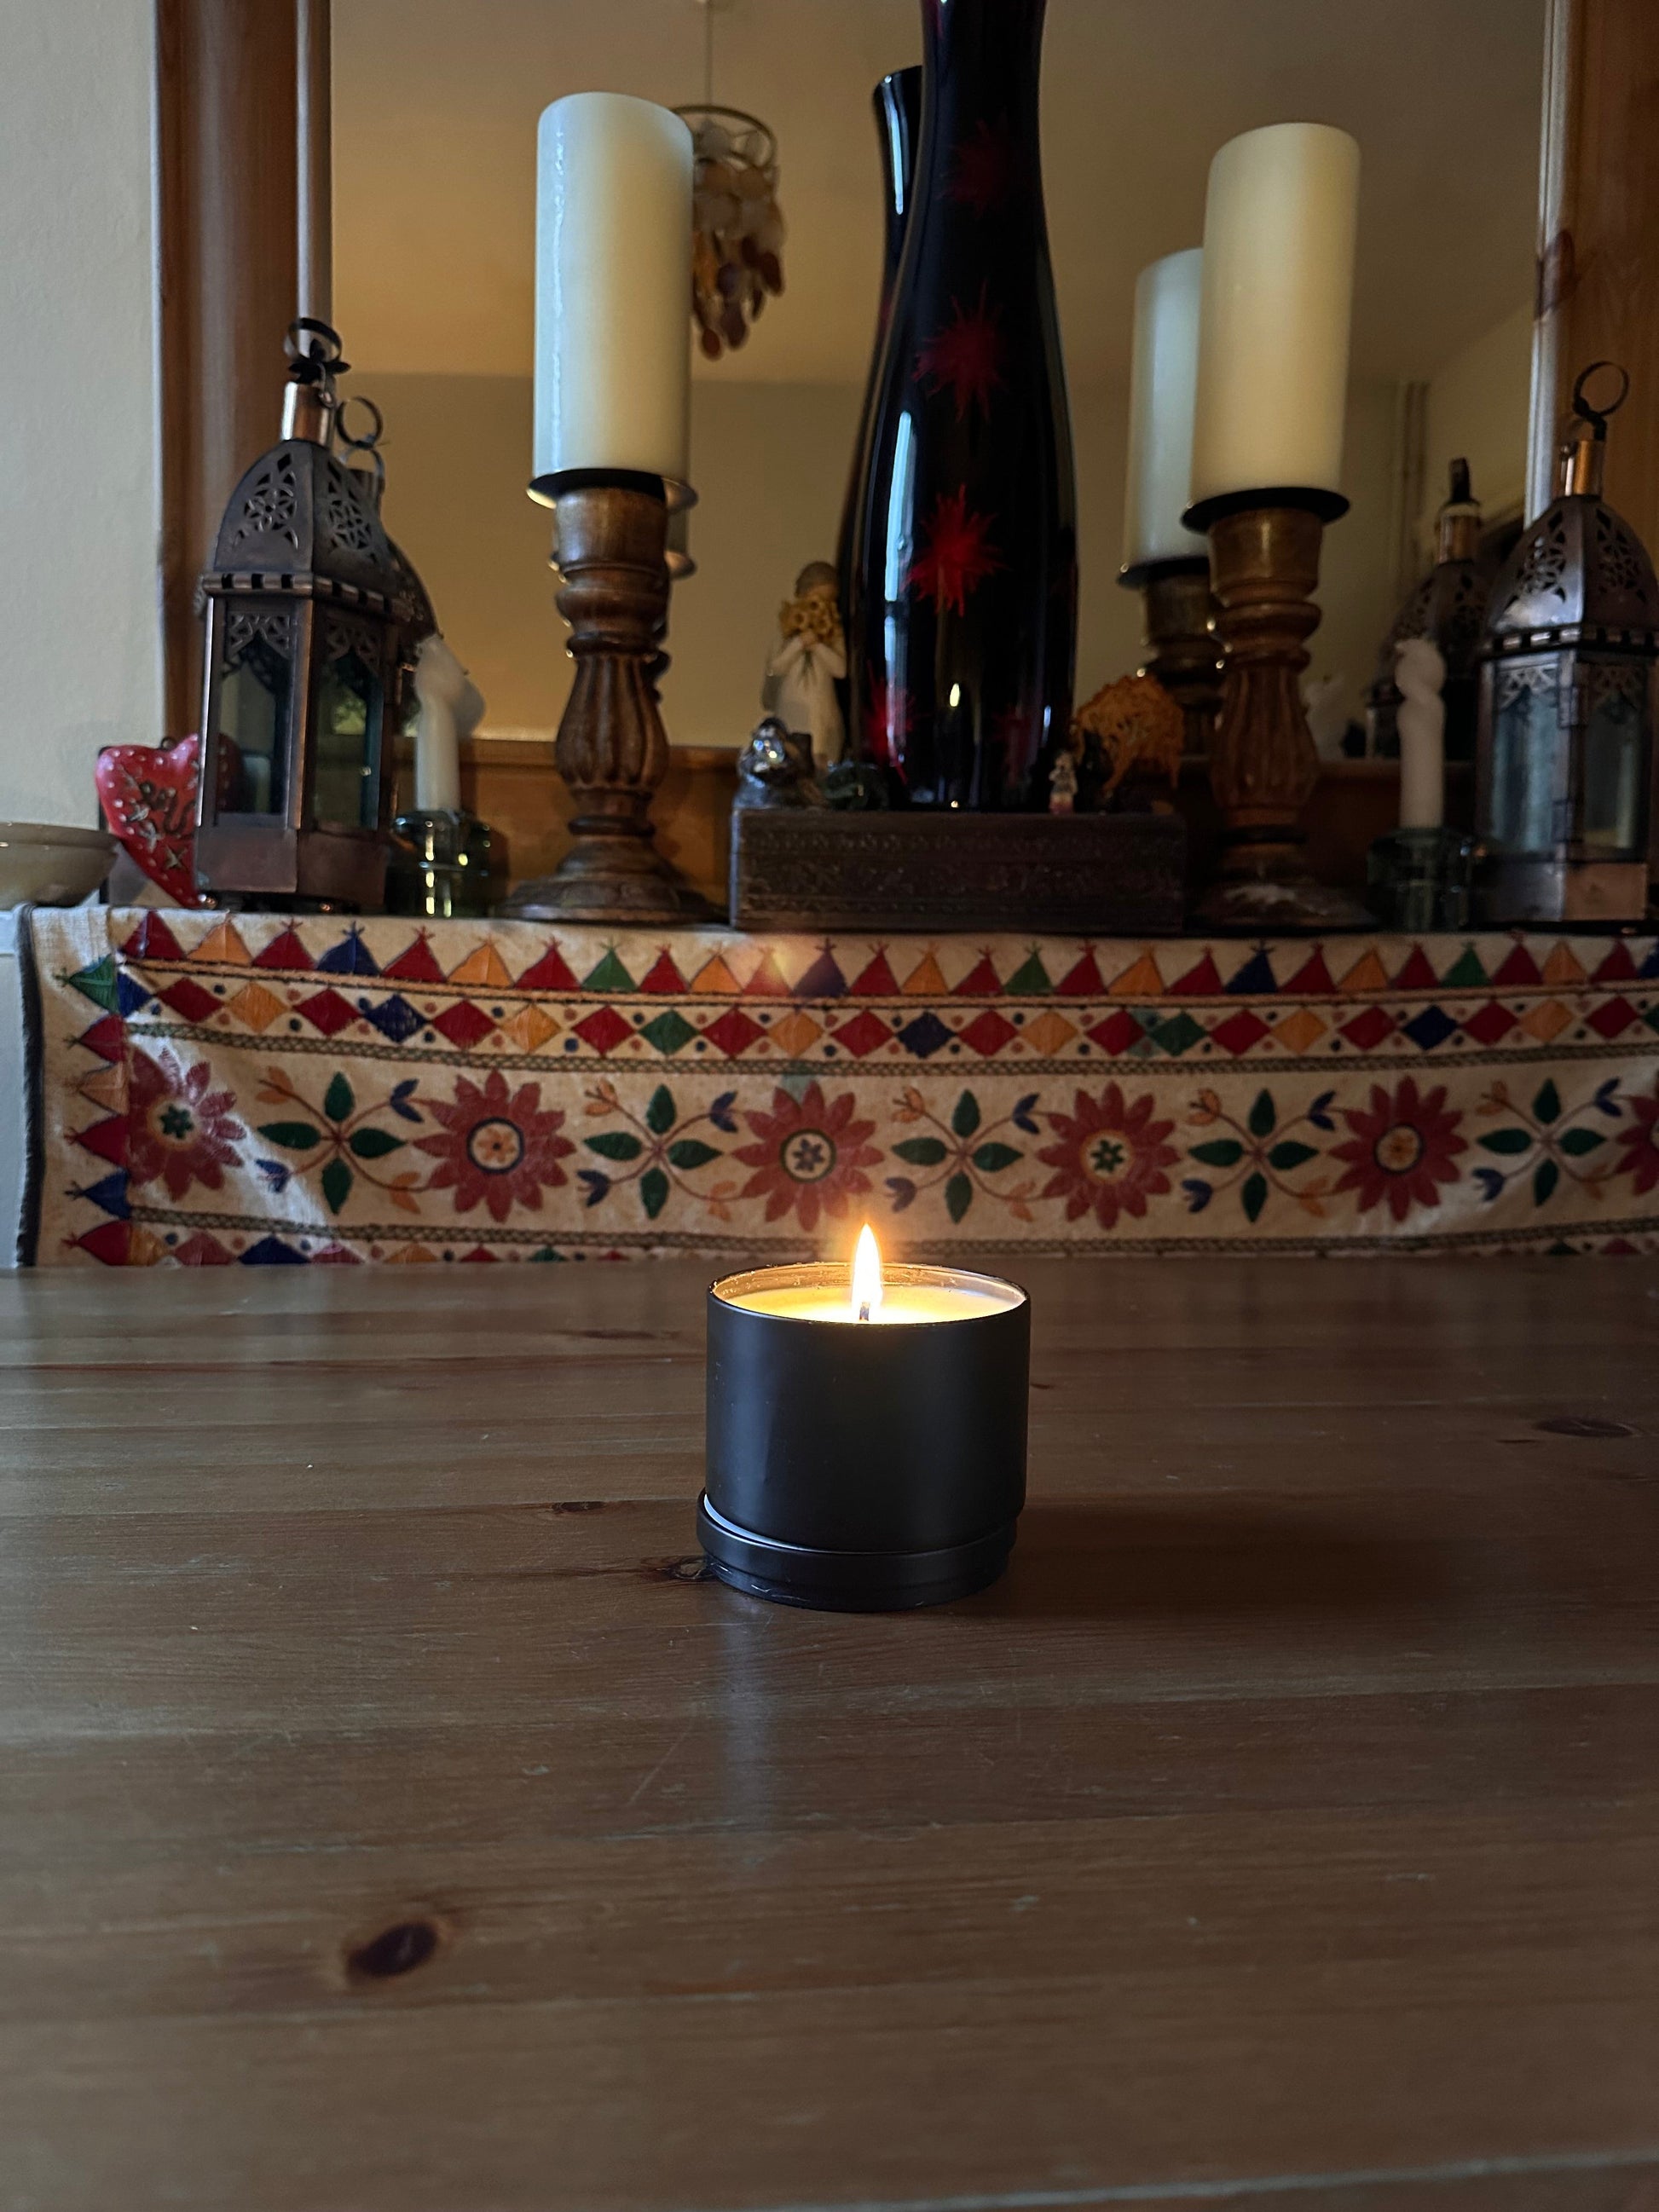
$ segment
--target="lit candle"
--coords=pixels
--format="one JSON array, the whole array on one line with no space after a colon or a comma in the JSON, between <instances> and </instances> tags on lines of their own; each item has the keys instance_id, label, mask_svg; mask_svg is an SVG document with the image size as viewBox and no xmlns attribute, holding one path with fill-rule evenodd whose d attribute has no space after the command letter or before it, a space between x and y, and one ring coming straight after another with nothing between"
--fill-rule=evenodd
<instances>
[{"instance_id":1,"label":"lit candle","mask_svg":"<svg viewBox=\"0 0 1659 2212\"><path fill-rule=\"evenodd\" d=\"M627 95L587 92L562 98L543 111L538 137L535 396L533 473L538 479L576 469L638 471L683 484L688 471L692 143L686 124L664 107Z\"/></svg>"},{"instance_id":2,"label":"lit candle","mask_svg":"<svg viewBox=\"0 0 1659 2212\"><path fill-rule=\"evenodd\" d=\"M1126 571L1173 560L1207 560L1207 539L1185 527L1181 519L1189 501L1203 255L1199 247L1165 256L1140 271L1135 292L1123 555Z\"/></svg>"},{"instance_id":3,"label":"lit candle","mask_svg":"<svg viewBox=\"0 0 1659 2212\"><path fill-rule=\"evenodd\" d=\"M1193 503L1245 491L1296 489L1339 492L1341 471L1360 160L1358 145L1347 133L1322 124L1286 123L1249 131L1222 146L1211 165L1205 220L1200 341L1191 477Z\"/></svg>"},{"instance_id":4,"label":"lit candle","mask_svg":"<svg viewBox=\"0 0 1659 2212\"><path fill-rule=\"evenodd\" d=\"M1030 1307L1022 1290L998 1279L941 1267L883 1267L872 1231L864 1228L854 1263L805 1263L726 1277L708 1291L707 1472L698 1532L716 1577L752 1594L827 1607L877 1609L944 1601L994 1580L1006 1565L1024 1498Z\"/></svg>"}]
</instances>

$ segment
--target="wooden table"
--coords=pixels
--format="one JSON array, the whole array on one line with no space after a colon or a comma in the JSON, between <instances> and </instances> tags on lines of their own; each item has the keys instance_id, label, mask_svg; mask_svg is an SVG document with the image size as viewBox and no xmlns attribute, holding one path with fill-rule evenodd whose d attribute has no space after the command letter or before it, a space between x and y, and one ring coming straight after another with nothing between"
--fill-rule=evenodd
<instances>
[{"instance_id":1,"label":"wooden table","mask_svg":"<svg viewBox=\"0 0 1659 2212\"><path fill-rule=\"evenodd\" d=\"M681 1265L45 1277L5 1281L0 1513L0 2203L11 2211L397 2207L397 2212L1070 2206L1231 2202L1376 2212L1654 2212L1659 2190L1659 1268L1642 1262L1036 1264L1032 1499L1006 1582L938 1613L860 1620L768 1607L700 1579L690 1532L702 1441L701 1269Z\"/></svg>"}]
</instances>

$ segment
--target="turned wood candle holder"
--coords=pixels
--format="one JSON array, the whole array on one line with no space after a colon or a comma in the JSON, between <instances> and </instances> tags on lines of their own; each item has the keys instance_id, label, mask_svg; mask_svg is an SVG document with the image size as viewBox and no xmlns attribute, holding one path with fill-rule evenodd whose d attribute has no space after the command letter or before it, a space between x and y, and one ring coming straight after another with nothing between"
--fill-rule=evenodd
<instances>
[{"instance_id":1,"label":"turned wood candle holder","mask_svg":"<svg viewBox=\"0 0 1659 2212\"><path fill-rule=\"evenodd\" d=\"M1182 709L1184 724L1183 751L1187 757L1208 757L1223 695L1223 658L1214 624L1215 607L1206 558L1151 562L1130 575L1142 592L1146 635L1146 671L1170 692Z\"/></svg>"},{"instance_id":2,"label":"turned wood candle holder","mask_svg":"<svg viewBox=\"0 0 1659 2212\"><path fill-rule=\"evenodd\" d=\"M666 556L668 512L661 479L629 474L574 471L545 483L555 511L558 609L568 624L575 676L556 737L555 763L574 801L571 848L551 875L522 885L497 911L530 920L658 924L706 920L711 909L655 848L649 803L669 764L655 685L668 661L661 645L667 629L670 574Z\"/></svg>"},{"instance_id":3,"label":"turned wood candle holder","mask_svg":"<svg viewBox=\"0 0 1659 2212\"><path fill-rule=\"evenodd\" d=\"M1224 823L1222 872L1195 909L1199 922L1218 930L1316 929L1365 926L1370 918L1356 897L1315 881L1308 865L1301 817L1318 778L1318 759L1301 697L1300 678L1310 659L1305 642L1320 623L1315 603L1323 524L1345 512L1347 502L1334 492L1276 490L1212 498L1189 510L1185 521L1209 534L1216 627L1224 654L1222 700L1210 750L1210 781Z\"/></svg>"}]
</instances>

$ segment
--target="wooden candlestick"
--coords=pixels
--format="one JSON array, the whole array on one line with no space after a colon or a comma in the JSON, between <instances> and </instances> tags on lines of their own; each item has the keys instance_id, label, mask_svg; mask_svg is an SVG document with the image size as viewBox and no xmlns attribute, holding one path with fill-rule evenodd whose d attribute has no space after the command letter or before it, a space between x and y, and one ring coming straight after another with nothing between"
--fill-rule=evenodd
<instances>
[{"instance_id":1,"label":"wooden candlestick","mask_svg":"<svg viewBox=\"0 0 1659 2212\"><path fill-rule=\"evenodd\" d=\"M1217 629L1224 655L1222 703L1210 754L1211 784L1225 823L1221 877L1200 902L1196 918L1211 927L1250 931L1359 927L1370 917L1350 895L1316 883L1308 866L1300 817L1318 778L1318 759L1301 697L1299 680L1310 659L1305 642L1318 625L1321 612L1313 602L1324 520L1346 506L1331 495L1267 495L1261 505L1243 505L1242 496L1210 502L1188 514L1208 530Z\"/></svg>"},{"instance_id":2,"label":"wooden candlestick","mask_svg":"<svg viewBox=\"0 0 1659 2212\"><path fill-rule=\"evenodd\" d=\"M649 802L669 763L654 684L667 661L661 648L667 625L670 576L665 557L667 510L659 483L617 474L594 480L569 476L552 485L560 587L556 604L570 627L575 678L556 740L556 763L575 802L571 848L552 875L522 886L499 910L518 918L626 923L667 923L708 919L709 908L654 848Z\"/></svg>"},{"instance_id":3,"label":"wooden candlestick","mask_svg":"<svg viewBox=\"0 0 1659 2212\"><path fill-rule=\"evenodd\" d=\"M1215 609L1207 558L1155 562L1139 571L1145 617L1146 659L1144 670L1173 696L1182 712L1185 725L1183 750L1188 757L1208 756L1223 694L1223 660L1214 624Z\"/></svg>"}]
</instances>

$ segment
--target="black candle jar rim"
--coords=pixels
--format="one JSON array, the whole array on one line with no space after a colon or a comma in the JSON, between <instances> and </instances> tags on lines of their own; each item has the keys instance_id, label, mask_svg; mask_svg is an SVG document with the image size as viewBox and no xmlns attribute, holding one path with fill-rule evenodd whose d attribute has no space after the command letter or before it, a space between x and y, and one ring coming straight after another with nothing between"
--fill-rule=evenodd
<instances>
[{"instance_id":1,"label":"black candle jar rim","mask_svg":"<svg viewBox=\"0 0 1659 2212\"><path fill-rule=\"evenodd\" d=\"M787 1262L738 1272L710 1283L708 1292L723 1305L766 1322L810 1328L874 1325L829 1322L824 1316L781 1313L744 1304L744 1294L757 1291L839 1290L851 1301L851 1261ZM908 1330L955 1329L996 1322L1006 1314L1030 1305L1029 1293L1011 1280L969 1270L919 1263L884 1263L882 1268L884 1291L900 1287L959 1290L997 1300L989 1311L908 1320L902 1325Z\"/></svg>"}]
</instances>

